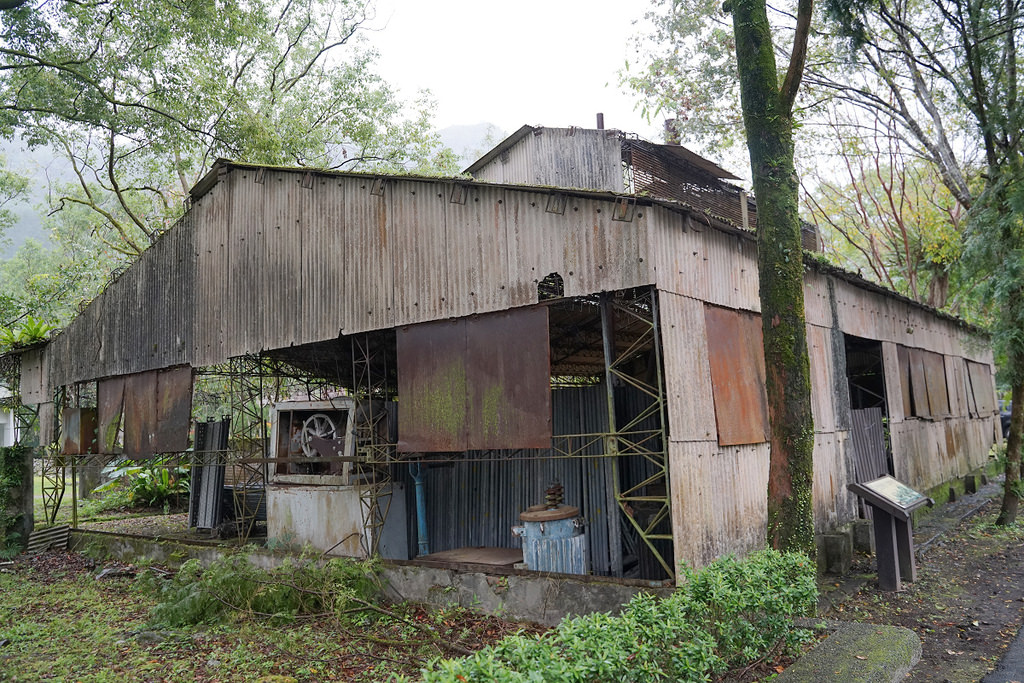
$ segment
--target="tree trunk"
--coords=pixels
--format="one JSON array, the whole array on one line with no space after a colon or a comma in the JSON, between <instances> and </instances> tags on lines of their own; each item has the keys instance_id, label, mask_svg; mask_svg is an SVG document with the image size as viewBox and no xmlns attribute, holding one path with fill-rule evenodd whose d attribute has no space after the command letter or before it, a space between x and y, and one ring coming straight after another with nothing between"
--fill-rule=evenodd
<instances>
[{"instance_id":1,"label":"tree trunk","mask_svg":"<svg viewBox=\"0 0 1024 683\"><path fill-rule=\"evenodd\" d=\"M1020 498L1021 466L1021 442L1024 429L1024 382L1019 379L1014 381L1012 388L1012 399L1010 427L1006 445L1004 493L1000 512L995 524L1002 525L1012 524L1016 521Z\"/></svg>"},{"instance_id":2,"label":"tree trunk","mask_svg":"<svg viewBox=\"0 0 1024 683\"><path fill-rule=\"evenodd\" d=\"M750 157L757 212L759 277L770 428L770 456L768 486L768 543L776 549L803 551L813 561L816 556L814 533L812 492L814 435L810 399L809 365L804 312L802 244L798 214L798 182L794 166L793 123L791 108L792 94L780 93L770 29L763 0L733 0L732 7L742 107Z\"/></svg>"}]
</instances>

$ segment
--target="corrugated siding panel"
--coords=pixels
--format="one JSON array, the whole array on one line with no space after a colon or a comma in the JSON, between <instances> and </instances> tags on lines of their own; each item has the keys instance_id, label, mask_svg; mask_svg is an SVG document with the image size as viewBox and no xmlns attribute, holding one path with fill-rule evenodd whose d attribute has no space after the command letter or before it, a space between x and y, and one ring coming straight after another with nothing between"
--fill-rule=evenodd
<instances>
[{"instance_id":1,"label":"corrugated siding panel","mask_svg":"<svg viewBox=\"0 0 1024 683\"><path fill-rule=\"evenodd\" d=\"M475 178L492 182L606 190L620 192L624 187L620 134L616 131L557 128L544 128L523 138L514 146L475 173Z\"/></svg>"},{"instance_id":2,"label":"corrugated siding panel","mask_svg":"<svg viewBox=\"0 0 1024 683\"><path fill-rule=\"evenodd\" d=\"M811 383L811 404L815 431L829 433L836 431L835 403L833 394L834 388L832 349L832 330L812 325L807 325L807 338L810 361Z\"/></svg>"},{"instance_id":3,"label":"corrugated siding panel","mask_svg":"<svg viewBox=\"0 0 1024 683\"><path fill-rule=\"evenodd\" d=\"M226 318L230 305L228 298L230 290L230 271L228 259L231 224L231 205L228 198L233 180L229 174L221 183L195 203L192 210L196 215L196 301L194 349L195 366L212 365L226 361L228 357L226 338L228 327ZM253 182L251 176L240 182Z\"/></svg>"},{"instance_id":4,"label":"corrugated siding panel","mask_svg":"<svg viewBox=\"0 0 1024 683\"><path fill-rule=\"evenodd\" d=\"M894 456L895 477L920 490L926 490L957 477L986 463L988 451L994 439L991 419L973 420L962 418L954 418L946 420L934 421L911 419L889 425Z\"/></svg>"},{"instance_id":5,"label":"corrugated siding panel","mask_svg":"<svg viewBox=\"0 0 1024 683\"><path fill-rule=\"evenodd\" d=\"M699 441L716 440L716 427L703 302L672 293L661 291L658 300L667 402L669 439L677 441Z\"/></svg>"},{"instance_id":6,"label":"corrugated siding panel","mask_svg":"<svg viewBox=\"0 0 1024 683\"><path fill-rule=\"evenodd\" d=\"M767 519L768 444L762 444L721 448L714 442L684 442L672 441L669 445L673 532L676 564L683 562L700 568L723 554L734 553L743 555L764 547Z\"/></svg>"},{"instance_id":7,"label":"corrugated siding panel","mask_svg":"<svg viewBox=\"0 0 1024 683\"><path fill-rule=\"evenodd\" d=\"M746 239L707 228L694 227L684 228L684 217L659 207L649 207L651 245L650 249L659 288L725 307L760 312L756 258L756 245Z\"/></svg>"},{"instance_id":8,"label":"corrugated siding panel","mask_svg":"<svg viewBox=\"0 0 1024 683\"><path fill-rule=\"evenodd\" d=\"M406 181L389 181L385 189L389 213L388 222L394 242L393 268L395 285L394 299L395 323L399 325L443 318L466 313L452 313L453 308L466 307L463 302L456 303L451 300L448 281L449 271L449 251L445 228L445 199L437 197L437 192L429 192L432 186Z\"/></svg>"},{"instance_id":9,"label":"corrugated siding panel","mask_svg":"<svg viewBox=\"0 0 1024 683\"><path fill-rule=\"evenodd\" d=\"M550 273L559 273L563 279L566 296L576 296L651 284L650 260L647 254L647 218L636 214L631 222L612 220L613 202L582 198L568 197L563 215L547 212L550 194L508 191L505 195L505 210L507 218L507 249L510 278L510 305L517 306L537 301L537 283Z\"/></svg>"},{"instance_id":10,"label":"corrugated siding panel","mask_svg":"<svg viewBox=\"0 0 1024 683\"><path fill-rule=\"evenodd\" d=\"M328 220L329 230L320 232L320 246L314 246L305 255L307 262L322 261L322 254L336 254L337 258L328 260L336 267L327 269L331 274L325 281L324 300L330 304L322 313L324 322L317 328L322 332L312 338L330 338L331 326L347 334L382 327L392 327L395 323L396 260L396 228L389 219L388 187L384 196L371 194L372 183L369 179L347 178L338 181L338 187L327 188L317 200L319 215L323 218L339 214L340 220ZM336 318L339 309L343 313L340 325ZM334 195L335 190L342 193L338 207L339 198Z\"/></svg>"},{"instance_id":11,"label":"corrugated siding panel","mask_svg":"<svg viewBox=\"0 0 1024 683\"><path fill-rule=\"evenodd\" d=\"M805 311L805 320L807 324L823 327L834 327L834 322L832 318L831 301L826 277L815 272L805 270L804 283Z\"/></svg>"},{"instance_id":12,"label":"corrugated siding panel","mask_svg":"<svg viewBox=\"0 0 1024 683\"><path fill-rule=\"evenodd\" d=\"M856 518L855 498L847 491L846 486L850 481L848 445L846 432L837 432L823 433L815 433L813 457L814 468L813 491L813 498L815 529L820 533L841 525Z\"/></svg>"},{"instance_id":13,"label":"corrugated siding panel","mask_svg":"<svg viewBox=\"0 0 1024 683\"><path fill-rule=\"evenodd\" d=\"M46 347L23 352L20 357L20 375L19 390L21 403L25 405L34 405L47 402L52 400L52 390L49 385L50 375L48 366L50 353Z\"/></svg>"},{"instance_id":14,"label":"corrugated siding panel","mask_svg":"<svg viewBox=\"0 0 1024 683\"><path fill-rule=\"evenodd\" d=\"M508 308L510 298L507 286L509 273L504 199L505 191L499 188L457 187L444 185L439 193L449 197L458 190L465 199L464 204L443 200L449 275L450 313L457 316ZM431 187L420 184L418 192L434 191Z\"/></svg>"}]
</instances>

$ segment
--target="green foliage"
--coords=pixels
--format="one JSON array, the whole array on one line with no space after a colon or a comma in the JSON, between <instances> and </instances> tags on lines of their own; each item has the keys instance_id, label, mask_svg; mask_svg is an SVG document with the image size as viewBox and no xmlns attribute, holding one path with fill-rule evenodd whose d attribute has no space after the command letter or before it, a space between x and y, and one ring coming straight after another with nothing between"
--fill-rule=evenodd
<instances>
[{"instance_id":1,"label":"green foliage","mask_svg":"<svg viewBox=\"0 0 1024 683\"><path fill-rule=\"evenodd\" d=\"M20 551L22 543L21 535L13 530L21 517L21 513L12 510L15 500L11 491L28 485L22 479L24 475L24 462L26 455L30 449L26 446L17 445L8 447L0 447L0 558L8 558Z\"/></svg>"},{"instance_id":2,"label":"green foliage","mask_svg":"<svg viewBox=\"0 0 1024 683\"><path fill-rule=\"evenodd\" d=\"M426 683L527 682L561 683L677 681L710 681L713 675L751 662L780 647L795 647L809 637L808 632L793 627L792 617L811 613L816 603L817 591L814 565L802 554L765 550L742 560L725 557L698 571L684 568L678 589L665 600L639 593L618 616L601 613L567 619L543 636L514 635L467 658L435 661L423 672Z\"/></svg>"},{"instance_id":3,"label":"green foliage","mask_svg":"<svg viewBox=\"0 0 1024 683\"><path fill-rule=\"evenodd\" d=\"M30 316L26 316L19 322L10 326L0 327L0 348L14 348L30 345L45 340L51 331L55 329L52 325L40 319Z\"/></svg>"},{"instance_id":4,"label":"green foliage","mask_svg":"<svg viewBox=\"0 0 1024 683\"><path fill-rule=\"evenodd\" d=\"M189 493L190 473L187 467L172 467L157 463L148 466L125 465L114 470L112 480L96 489L96 493L111 494L119 491L127 491L134 506L159 506Z\"/></svg>"},{"instance_id":5,"label":"green foliage","mask_svg":"<svg viewBox=\"0 0 1024 683\"><path fill-rule=\"evenodd\" d=\"M152 574L148 575L148 586L156 592L159 600L150 615L155 625L176 627L204 623L214 623L242 613L280 621L289 621L300 615L334 616L346 620L357 602L370 600L380 589L373 563L337 558L321 563L300 561L296 564L289 561L272 571L256 567L243 555L233 555L222 558L204 569L197 560L188 560L172 579L163 584Z\"/></svg>"}]
</instances>

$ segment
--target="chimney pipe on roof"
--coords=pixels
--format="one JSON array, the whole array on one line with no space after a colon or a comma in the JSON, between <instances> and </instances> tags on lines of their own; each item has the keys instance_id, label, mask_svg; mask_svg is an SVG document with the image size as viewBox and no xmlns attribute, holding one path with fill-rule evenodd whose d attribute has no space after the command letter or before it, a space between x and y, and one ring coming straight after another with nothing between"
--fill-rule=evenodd
<instances>
[{"instance_id":1,"label":"chimney pipe on roof","mask_svg":"<svg viewBox=\"0 0 1024 683\"><path fill-rule=\"evenodd\" d=\"M597 113L596 118L597 116L597 130L604 130L604 117L603 113Z\"/></svg>"},{"instance_id":2,"label":"chimney pipe on roof","mask_svg":"<svg viewBox=\"0 0 1024 683\"><path fill-rule=\"evenodd\" d=\"M667 145L672 145L677 146L681 145L681 136L676 127L677 119L673 118L664 120L664 143Z\"/></svg>"}]
</instances>

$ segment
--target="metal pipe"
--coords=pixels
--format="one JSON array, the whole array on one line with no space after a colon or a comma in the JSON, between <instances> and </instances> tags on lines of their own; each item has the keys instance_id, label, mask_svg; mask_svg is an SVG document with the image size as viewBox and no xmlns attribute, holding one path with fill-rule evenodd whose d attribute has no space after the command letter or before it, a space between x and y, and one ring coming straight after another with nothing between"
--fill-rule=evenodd
<instances>
[{"instance_id":1,"label":"metal pipe","mask_svg":"<svg viewBox=\"0 0 1024 683\"><path fill-rule=\"evenodd\" d=\"M415 490L417 521L418 549L418 555L423 556L429 554L428 534L427 529L425 487L425 481L422 471L421 463L416 462L409 464L409 471L415 485Z\"/></svg>"}]
</instances>

